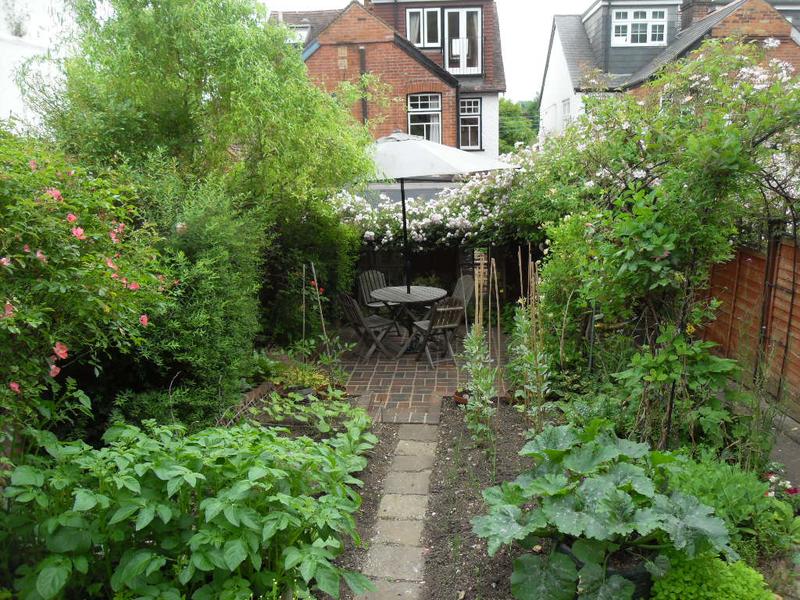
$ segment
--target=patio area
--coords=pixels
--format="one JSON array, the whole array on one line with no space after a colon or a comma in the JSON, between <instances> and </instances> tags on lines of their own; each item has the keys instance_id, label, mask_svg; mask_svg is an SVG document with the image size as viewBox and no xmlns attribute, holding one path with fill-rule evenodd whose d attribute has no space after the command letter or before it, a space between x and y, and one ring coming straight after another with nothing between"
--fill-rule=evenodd
<instances>
[{"instance_id":1,"label":"patio area","mask_svg":"<svg viewBox=\"0 0 800 600\"><path fill-rule=\"evenodd\" d=\"M376 353L370 360L365 361L355 352L350 353L341 361L349 375L346 385L347 393L358 398L357 405L367 410L372 418L379 422L405 424L439 424L443 399L452 395L456 388L467 384L468 378L463 371L460 355L463 350L462 342L464 333L463 326L455 340L456 363L450 360L439 362L432 369L425 359L417 360L417 353L408 353L398 358L387 358ZM387 341L391 344L401 346L403 337L388 336Z\"/></svg>"}]
</instances>

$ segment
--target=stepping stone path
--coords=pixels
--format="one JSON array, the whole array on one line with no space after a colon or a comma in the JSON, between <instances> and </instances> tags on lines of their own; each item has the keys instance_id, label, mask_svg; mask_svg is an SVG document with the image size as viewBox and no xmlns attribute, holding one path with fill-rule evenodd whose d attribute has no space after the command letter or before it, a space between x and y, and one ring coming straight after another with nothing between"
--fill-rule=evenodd
<instances>
[{"instance_id":1,"label":"stepping stone path","mask_svg":"<svg viewBox=\"0 0 800 600\"><path fill-rule=\"evenodd\" d=\"M434 425L399 425L399 440L391 467L384 484L384 494L380 503L374 537L370 544L363 571L375 584L377 591L357 597L357 600L420 600L422 592L424 571L424 555L422 545L423 524L427 508L430 478L437 445L438 427Z\"/></svg>"}]
</instances>

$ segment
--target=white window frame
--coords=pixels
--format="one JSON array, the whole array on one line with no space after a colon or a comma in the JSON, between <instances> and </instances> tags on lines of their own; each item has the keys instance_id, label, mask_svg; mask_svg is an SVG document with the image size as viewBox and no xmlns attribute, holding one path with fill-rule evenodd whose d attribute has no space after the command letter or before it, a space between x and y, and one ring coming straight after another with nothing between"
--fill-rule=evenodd
<instances>
[{"instance_id":1,"label":"white window frame","mask_svg":"<svg viewBox=\"0 0 800 600\"><path fill-rule=\"evenodd\" d=\"M611 28L611 47L643 47L666 46L668 33L668 18L669 14L667 8L645 9L634 7L614 7L612 11ZM644 26L645 42L632 42L634 26L639 29Z\"/></svg>"},{"instance_id":2,"label":"white window frame","mask_svg":"<svg viewBox=\"0 0 800 600\"><path fill-rule=\"evenodd\" d=\"M442 95L439 93L416 93L414 94L409 94L407 99L408 127L409 134L415 135L412 131L412 126L418 127L422 125L424 134L421 137L437 143L442 143L442 131L443 127L442 114ZM434 137L430 131L435 123L412 123L414 116L433 116L438 117L438 136ZM421 106L426 103L428 106ZM414 106L415 101L418 105Z\"/></svg>"},{"instance_id":3,"label":"white window frame","mask_svg":"<svg viewBox=\"0 0 800 600\"><path fill-rule=\"evenodd\" d=\"M483 13L481 8L477 7L472 7L468 8L450 8L444 9L444 35L442 43L446 46L444 50L445 60L445 68L451 73L457 75L480 75L483 71ZM462 52L459 60L460 66L456 68L449 68L452 48L449 42L449 15L455 13L459 14L460 25L459 26L461 31L465 32L467 25L467 14L471 12L477 12L478 16L478 27L477 36L478 40L477 59L477 67L467 67L467 52ZM460 40L466 40L466 38L460 38Z\"/></svg>"},{"instance_id":4,"label":"white window frame","mask_svg":"<svg viewBox=\"0 0 800 600\"><path fill-rule=\"evenodd\" d=\"M461 150L482 150L482 98L478 97L468 97L459 99L459 142ZM477 120L477 124L465 125L469 127L477 127L477 145L466 145L461 131L464 126L463 119Z\"/></svg>"},{"instance_id":5,"label":"white window frame","mask_svg":"<svg viewBox=\"0 0 800 600\"><path fill-rule=\"evenodd\" d=\"M571 104L571 100L572 99L568 98L561 101L561 122L562 128L566 127L572 120Z\"/></svg>"},{"instance_id":6,"label":"white window frame","mask_svg":"<svg viewBox=\"0 0 800 600\"><path fill-rule=\"evenodd\" d=\"M423 48L439 48L441 44L442 27L441 22L441 10L438 8L415 8L406 10L406 36L415 46ZM418 14L421 22L420 31L420 44L410 39L411 14ZM428 14L436 14L437 24L435 34L435 40L430 40L430 31L428 27Z\"/></svg>"}]
</instances>

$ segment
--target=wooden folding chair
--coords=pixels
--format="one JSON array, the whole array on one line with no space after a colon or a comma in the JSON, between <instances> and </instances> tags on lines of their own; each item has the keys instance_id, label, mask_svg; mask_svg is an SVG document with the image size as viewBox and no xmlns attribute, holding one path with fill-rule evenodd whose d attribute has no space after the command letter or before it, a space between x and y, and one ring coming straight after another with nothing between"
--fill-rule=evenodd
<instances>
[{"instance_id":1,"label":"wooden folding chair","mask_svg":"<svg viewBox=\"0 0 800 600\"><path fill-rule=\"evenodd\" d=\"M376 315L365 317L358 303L350 296L346 294L340 294L340 301L346 317L359 337L359 342L369 349L362 356L365 361L370 359L376 349L387 357L392 356L382 342L388 332L396 323L392 320Z\"/></svg>"},{"instance_id":2,"label":"wooden folding chair","mask_svg":"<svg viewBox=\"0 0 800 600\"><path fill-rule=\"evenodd\" d=\"M389 309L392 318L395 322L394 326L398 335L400 335L399 325L396 323L399 312L397 308L399 304L391 302L387 303L374 300L371 295L375 290L387 287L385 275L381 272L376 270L368 270L359 274L358 279L358 290L361 304L366 307L377 311L383 309Z\"/></svg>"},{"instance_id":3,"label":"wooden folding chair","mask_svg":"<svg viewBox=\"0 0 800 600\"><path fill-rule=\"evenodd\" d=\"M432 308L428 320L414 322L415 332L423 337L417 359L418 361L425 355L431 368L435 368L435 364L428 345L438 336L442 337L446 348L445 357L440 362L448 359L455 360L455 353L452 346L452 338L462 321L464 314L464 306L457 298L449 297L441 301Z\"/></svg>"}]
</instances>

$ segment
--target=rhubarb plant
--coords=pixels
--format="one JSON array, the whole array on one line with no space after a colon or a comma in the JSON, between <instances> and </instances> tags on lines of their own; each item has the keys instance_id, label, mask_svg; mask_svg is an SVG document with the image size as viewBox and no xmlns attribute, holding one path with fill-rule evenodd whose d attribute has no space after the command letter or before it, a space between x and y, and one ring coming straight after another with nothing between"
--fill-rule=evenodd
<instances>
[{"instance_id":1,"label":"rhubarb plant","mask_svg":"<svg viewBox=\"0 0 800 600\"><path fill-rule=\"evenodd\" d=\"M609 423L597 420L582 430L570 425L547 427L525 445L519 454L532 458L535 466L514 480L485 490L484 497L489 512L472 520L474 532L488 541L488 553L493 556L502 546L518 544L529 550L542 544L542 538L550 538L552 550L549 554L526 553L515 561L511 584L514 596L520 600L544 600L614 598L619 600L633 598L634 584L620 575L608 571L606 566L611 555L622 552L638 557L653 570L662 569L669 555L694 556L705 552L737 558L730 546L725 523L695 497L670 490L668 472L680 467L678 459L670 454L650 450L648 445L617 437Z\"/></svg>"}]
</instances>

